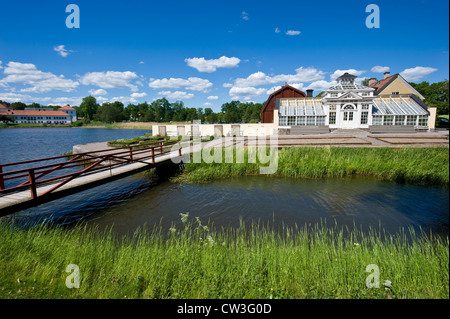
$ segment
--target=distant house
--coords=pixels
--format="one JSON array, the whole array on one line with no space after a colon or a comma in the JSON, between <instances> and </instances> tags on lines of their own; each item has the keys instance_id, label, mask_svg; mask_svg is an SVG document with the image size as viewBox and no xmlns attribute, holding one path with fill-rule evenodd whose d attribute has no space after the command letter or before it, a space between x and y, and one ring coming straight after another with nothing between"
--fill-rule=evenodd
<instances>
[{"instance_id":1,"label":"distant house","mask_svg":"<svg viewBox=\"0 0 450 319\"><path fill-rule=\"evenodd\" d=\"M0 103L0 113L1 111L5 111L9 109L11 108L7 105L2 103Z\"/></svg>"},{"instance_id":2,"label":"distant house","mask_svg":"<svg viewBox=\"0 0 450 319\"><path fill-rule=\"evenodd\" d=\"M411 95L412 94L418 96L422 100L426 99L415 89L398 73L390 76L390 72L385 72L383 80L378 80L374 78L369 79L368 87L375 88L374 95L381 96L407 95Z\"/></svg>"},{"instance_id":3,"label":"distant house","mask_svg":"<svg viewBox=\"0 0 450 319\"><path fill-rule=\"evenodd\" d=\"M77 113L75 108L73 108L68 104L63 107L59 108L58 111L62 111L66 113L72 117L72 122L78 121L77 120Z\"/></svg>"},{"instance_id":4,"label":"distant house","mask_svg":"<svg viewBox=\"0 0 450 319\"><path fill-rule=\"evenodd\" d=\"M0 116L6 116L14 120L15 123L39 124L62 125L67 125L72 123L72 116L62 111L58 111L34 110L16 110L8 108L0 108Z\"/></svg>"}]
</instances>

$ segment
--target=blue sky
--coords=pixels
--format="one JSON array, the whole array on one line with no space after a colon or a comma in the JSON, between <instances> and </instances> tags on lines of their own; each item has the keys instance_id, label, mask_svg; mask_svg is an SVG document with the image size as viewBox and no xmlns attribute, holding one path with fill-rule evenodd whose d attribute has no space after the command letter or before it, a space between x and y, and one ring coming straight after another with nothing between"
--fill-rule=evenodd
<instances>
[{"instance_id":1,"label":"blue sky","mask_svg":"<svg viewBox=\"0 0 450 319\"><path fill-rule=\"evenodd\" d=\"M334 79L345 71L358 75L360 80L371 77L382 78L385 71L402 74L407 80L437 82L449 79L449 1L400 0L392 1L266 1L145 1L141 0L115 1L92 0L50 1L0 1L2 20L0 27L0 100L30 103L78 105L82 98L91 94L100 102L119 100L125 103L149 102L164 96L171 101L182 100L187 107L210 107L217 112L223 103L236 99L243 101L263 102L269 94L286 82L303 90L313 88L316 94L332 85ZM70 4L77 4L80 10L80 28L66 28L66 6ZM366 28L366 6L373 3L380 8L380 28Z\"/></svg>"}]
</instances>

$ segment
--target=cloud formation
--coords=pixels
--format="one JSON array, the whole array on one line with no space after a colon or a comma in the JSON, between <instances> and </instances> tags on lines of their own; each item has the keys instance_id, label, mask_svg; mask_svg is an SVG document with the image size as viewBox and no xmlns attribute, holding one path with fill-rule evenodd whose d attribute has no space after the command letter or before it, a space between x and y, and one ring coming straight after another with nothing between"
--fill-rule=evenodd
<instances>
[{"instance_id":1,"label":"cloud formation","mask_svg":"<svg viewBox=\"0 0 450 319\"><path fill-rule=\"evenodd\" d=\"M52 73L39 70L37 68L34 64L29 63L9 62L4 69L4 72L7 76L0 81L0 86L4 87L9 85L9 83L16 83L31 86L20 90L22 92L42 93L54 90L58 90L66 92L72 92L79 86L79 82L64 78L63 74L58 76Z\"/></svg>"},{"instance_id":2,"label":"cloud formation","mask_svg":"<svg viewBox=\"0 0 450 319\"><path fill-rule=\"evenodd\" d=\"M177 91L173 92L169 91L160 91L162 92L158 92L158 95L165 97L169 99L179 100L190 99L194 97L194 94L185 92L183 91Z\"/></svg>"},{"instance_id":3,"label":"cloud formation","mask_svg":"<svg viewBox=\"0 0 450 319\"><path fill-rule=\"evenodd\" d=\"M65 47L65 45L59 45L54 47L54 51L55 51L62 57L66 57L72 52L74 51L70 50L67 50Z\"/></svg>"},{"instance_id":4,"label":"cloud formation","mask_svg":"<svg viewBox=\"0 0 450 319\"><path fill-rule=\"evenodd\" d=\"M292 30L288 30L286 33L286 35L293 36L299 35L301 32L301 31Z\"/></svg>"},{"instance_id":5,"label":"cloud formation","mask_svg":"<svg viewBox=\"0 0 450 319\"><path fill-rule=\"evenodd\" d=\"M200 72L204 72L209 73L215 72L219 68L233 68L238 66L241 60L236 57L229 57L223 56L218 59L211 59L207 60L203 57L199 58L196 57L192 58L186 58L185 61L187 65L196 69Z\"/></svg>"},{"instance_id":6,"label":"cloud formation","mask_svg":"<svg viewBox=\"0 0 450 319\"><path fill-rule=\"evenodd\" d=\"M137 79L138 75L134 72L128 71L123 72L111 71L104 72L91 72L87 73L80 78L80 82L85 85L94 85L104 89L125 88L130 88L133 92L138 90L137 86L131 83L131 81Z\"/></svg>"},{"instance_id":7,"label":"cloud formation","mask_svg":"<svg viewBox=\"0 0 450 319\"><path fill-rule=\"evenodd\" d=\"M201 91L206 92L208 88L210 88L213 84L208 80L195 77L189 77L188 79L178 78L172 78L154 79L149 82L149 87L156 89L183 89L195 91Z\"/></svg>"},{"instance_id":8,"label":"cloud formation","mask_svg":"<svg viewBox=\"0 0 450 319\"><path fill-rule=\"evenodd\" d=\"M390 68L386 66L385 67L381 66L374 66L371 70L371 72L378 73L382 73L390 71Z\"/></svg>"},{"instance_id":9,"label":"cloud formation","mask_svg":"<svg viewBox=\"0 0 450 319\"><path fill-rule=\"evenodd\" d=\"M412 82L417 81L430 74L438 70L438 69L430 67L426 67L416 66L418 67L406 69L400 73L403 78L408 81Z\"/></svg>"}]
</instances>

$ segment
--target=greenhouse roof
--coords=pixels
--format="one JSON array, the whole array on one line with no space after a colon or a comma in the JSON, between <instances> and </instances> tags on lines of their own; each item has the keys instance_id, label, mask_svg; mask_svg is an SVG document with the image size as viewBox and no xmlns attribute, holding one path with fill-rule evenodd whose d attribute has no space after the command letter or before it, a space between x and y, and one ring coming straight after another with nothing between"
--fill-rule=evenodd
<instances>
[{"instance_id":1,"label":"greenhouse roof","mask_svg":"<svg viewBox=\"0 0 450 319\"><path fill-rule=\"evenodd\" d=\"M410 96L391 96L389 97L378 97L373 100L373 115L428 115L428 111L423 108L417 101Z\"/></svg>"}]
</instances>

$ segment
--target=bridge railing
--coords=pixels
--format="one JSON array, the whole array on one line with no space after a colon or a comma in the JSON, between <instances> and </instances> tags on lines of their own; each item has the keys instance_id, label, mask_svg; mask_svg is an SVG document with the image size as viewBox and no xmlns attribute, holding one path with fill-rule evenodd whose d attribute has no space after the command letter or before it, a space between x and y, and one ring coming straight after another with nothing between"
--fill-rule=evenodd
<instances>
[{"instance_id":1,"label":"bridge railing","mask_svg":"<svg viewBox=\"0 0 450 319\"><path fill-rule=\"evenodd\" d=\"M4 164L0 164L0 196L13 192L21 191L25 189L29 188L33 199L50 193L76 178L80 176L89 174L103 170L109 170L112 175L112 168L122 165L139 162L149 164L147 161L151 159L151 163L155 165L155 158L173 151L174 145L178 143L178 155L181 155L181 145L178 141L165 143L162 141L155 143L140 144L112 149L105 149L87 152L24 161ZM55 183L52 187L41 194L37 195L37 187L50 184ZM37 164L37 166L21 168L23 167ZM4 171L6 167L9 171Z\"/></svg>"}]
</instances>

